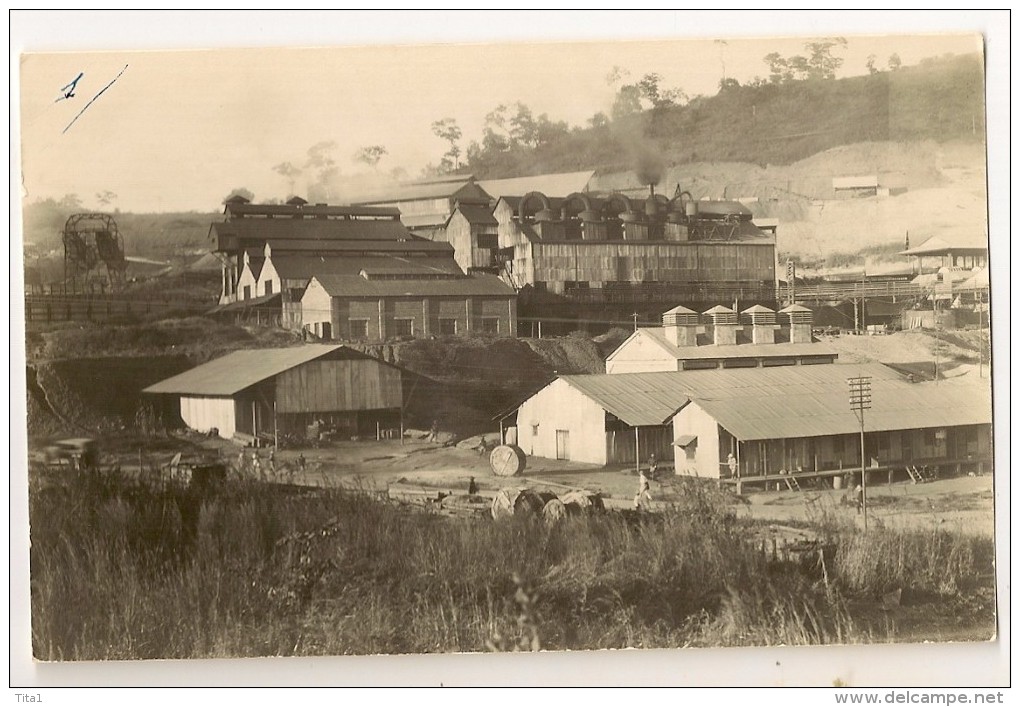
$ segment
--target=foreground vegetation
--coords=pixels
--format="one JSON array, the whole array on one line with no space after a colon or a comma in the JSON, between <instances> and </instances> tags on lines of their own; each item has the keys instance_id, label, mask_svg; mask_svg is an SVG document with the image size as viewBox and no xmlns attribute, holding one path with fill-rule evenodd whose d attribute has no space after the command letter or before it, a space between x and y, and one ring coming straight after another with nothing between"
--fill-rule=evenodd
<instances>
[{"instance_id":1,"label":"foreground vegetation","mask_svg":"<svg viewBox=\"0 0 1020 707\"><path fill-rule=\"evenodd\" d=\"M824 543L799 558L775 557L755 539L755 528L732 520L724 494L702 485L686 485L676 508L661 514L613 514L568 520L552 527L526 518L505 523L437 516L360 493L268 486L236 479L215 490L142 485L110 473L71 479L33 477L30 491L33 647L36 658L46 660L138 659L286 655L323 655L465 651L794 644L897 640L896 619L873 608L883 593L895 591L904 604L955 606L978 586L986 600L967 617L992 629L989 601L992 541L936 532L873 532L866 535L823 522Z\"/></svg>"}]
</instances>

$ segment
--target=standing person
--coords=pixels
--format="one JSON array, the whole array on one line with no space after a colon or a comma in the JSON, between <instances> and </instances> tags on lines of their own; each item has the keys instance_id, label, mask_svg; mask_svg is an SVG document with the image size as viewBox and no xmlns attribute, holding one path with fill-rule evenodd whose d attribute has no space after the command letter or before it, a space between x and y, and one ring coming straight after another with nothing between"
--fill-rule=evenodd
<instances>
[{"instance_id":1,"label":"standing person","mask_svg":"<svg viewBox=\"0 0 1020 707\"><path fill-rule=\"evenodd\" d=\"M639 487L634 499L634 508L639 509L644 498L645 498L649 501L653 500L650 491L650 485L648 477L643 468L639 472Z\"/></svg>"},{"instance_id":2,"label":"standing person","mask_svg":"<svg viewBox=\"0 0 1020 707\"><path fill-rule=\"evenodd\" d=\"M438 440L439 423L437 419L434 419L431 426L428 441L435 442Z\"/></svg>"},{"instance_id":3,"label":"standing person","mask_svg":"<svg viewBox=\"0 0 1020 707\"><path fill-rule=\"evenodd\" d=\"M275 446L270 448L268 457L269 471L270 474L275 477L276 473L275 452Z\"/></svg>"},{"instance_id":4,"label":"standing person","mask_svg":"<svg viewBox=\"0 0 1020 707\"><path fill-rule=\"evenodd\" d=\"M862 514L863 504L863 496L864 490L862 484L858 482L854 488L852 498L858 514Z\"/></svg>"},{"instance_id":5,"label":"standing person","mask_svg":"<svg viewBox=\"0 0 1020 707\"><path fill-rule=\"evenodd\" d=\"M243 474L246 466L245 461L246 461L244 447L239 452L237 462L237 469L239 474Z\"/></svg>"},{"instance_id":6,"label":"standing person","mask_svg":"<svg viewBox=\"0 0 1020 707\"><path fill-rule=\"evenodd\" d=\"M735 477L737 470L737 461L735 457L732 452L728 456L727 460L727 464L730 472L730 477Z\"/></svg>"},{"instance_id":7,"label":"standing person","mask_svg":"<svg viewBox=\"0 0 1020 707\"><path fill-rule=\"evenodd\" d=\"M252 457L252 466L253 474L261 480L265 480L262 474L261 463L257 449L253 450Z\"/></svg>"},{"instance_id":8,"label":"standing person","mask_svg":"<svg viewBox=\"0 0 1020 707\"><path fill-rule=\"evenodd\" d=\"M649 466L648 475L649 479L654 480L656 479L658 466L657 461L656 455L652 453L649 458Z\"/></svg>"},{"instance_id":9,"label":"standing person","mask_svg":"<svg viewBox=\"0 0 1020 707\"><path fill-rule=\"evenodd\" d=\"M303 453L299 453L298 462L298 467L301 472L304 473L306 469L306 460Z\"/></svg>"},{"instance_id":10,"label":"standing person","mask_svg":"<svg viewBox=\"0 0 1020 707\"><path fill-rule=\"evenodd\" d=\"M470 477L468 489L468 495L474 495L478 493L478 487L475 481L475 477Z\"/></svg>"}]
</instances>

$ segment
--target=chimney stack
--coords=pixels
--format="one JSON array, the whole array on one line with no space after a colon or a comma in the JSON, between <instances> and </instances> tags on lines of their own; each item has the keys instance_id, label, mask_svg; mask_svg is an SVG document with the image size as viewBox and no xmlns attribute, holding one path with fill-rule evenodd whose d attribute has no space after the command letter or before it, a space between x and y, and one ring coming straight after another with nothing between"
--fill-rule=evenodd
<instances>
[{"instance_id":1,"label":"chimney stack","mask_svg":"<svg viewBox=\"0 0 1020 707\"><path fill-rule=\"evenodd\" d=\"M739 326L738 317L737 313L733 310L721 305L717 305L704 313L711 318L713 326L713 343L716 345L732 345L736 344L736 333Z\"/></svg>"},{"instance_id":2,"label":"chimney stack","mask_svg":"<svg viewBox=\"0 0 1020 707\"><path fill-rule=\"evenodd\" d=\"M752 344L775 344L776 313L772 310L761 305L755 305L742 312L750 319L752 331Z\"/></svg>"},{"instance_id":3,"label":"chimney stack","mask_svg":"<svg viewBox=\"0 0 1020 707\"><path fill-rule=\"evenodd\" d=\"M801 305L793 304L779 311L789 320L790 343L812 343L812 332L813 312L808 308Z\"/></svg>"},{"instance_id":4,"label":"chimney stack","mask_svg":"<svg viewBox=\"0 0 1020 707\"><path fill-rule=\"evenodd\" d=\"M667 341L678 347L697 345L697 332L699 321L699 313L681 306L677 306L663 314L662 321Z\"/></svg>"}]
</instances>

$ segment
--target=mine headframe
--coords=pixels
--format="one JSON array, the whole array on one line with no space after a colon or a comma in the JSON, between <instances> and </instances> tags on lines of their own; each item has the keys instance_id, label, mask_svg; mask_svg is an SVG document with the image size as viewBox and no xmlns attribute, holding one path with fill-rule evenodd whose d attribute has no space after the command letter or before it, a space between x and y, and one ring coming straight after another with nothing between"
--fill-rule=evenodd
<instances>
[{"instance_id":1,"label":"mine headframe","mask_svg":"<svg viewBox=\"0 0 1020 707\"><path fill-rule=\"evenodd\" d=\"M73 292L118 291L124 286L127 263L125 258L123 241L115 221L110 215L99 213L80 213L71 215L66 221L62 234L64 249L64 283L66 291Z\"/></svg>"}]
</instances>

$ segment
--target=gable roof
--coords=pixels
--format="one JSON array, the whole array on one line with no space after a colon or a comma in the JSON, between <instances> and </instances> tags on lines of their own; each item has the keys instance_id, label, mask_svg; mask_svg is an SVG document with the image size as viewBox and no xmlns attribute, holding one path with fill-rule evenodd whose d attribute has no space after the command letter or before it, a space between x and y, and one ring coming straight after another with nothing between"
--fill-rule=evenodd
<instances>
[{"instance_id":1,"label":"gable roof","mask_svg":"<svg viewBox=\"0 0 1020 707\"><path fill-rule=\"evenodd\" d=\"M494 275L473 274L457 278L421 279L367 279L358 275L316 275L313 279L318 282L331 297L395 297L408 296L412 297L431 296L494 296L510 298L516 297L516 291Z\"/></svg>"},{"instance_id":2,"label":"gable roof","mask_svg":"<svg viewBox=\"0 0 1020 707\"><path fill-rule=\"evenodd\" d=\"M984 236L962 235L954 237L942 237L938 236L932 237L917 246L898 253L902 255L938 255L947 253L951 251L982 251L988 253L988 241Z\"/></svg>"},{"instance_id":3,"label":"gable roof","mask_svg":"<svg viewBox=\"0 0 1020 707\"><path fill-rule=\"evenodd\" d=\"M250 255L248 261L245 267L250 270L255 281L257 282L261 274L265 261L265 257L253 256ZM243 275L243 268L242 273Z\"/></svg>"},{"instance_id":4,"label":"gable roof","mask_svg":"<svg viewBox=\"0 0 1020 707\"><path fill-rule=\"evenodd\" d=\"M498 225L497 219L493 216L491 208L487 206L470 204L458 204L447 220L446 225L448 226L450 221L457 212L461 213L468 222L473 225L489 225L494 226Z\"/></svg>"},{"instance_id":5,"label":"gable roof","mask_svg":"<svg viewBox=\"0 0 1020 707\"><path fill-rule=\"evenodd\" d=\"M691 399L739 440L796 438L860 433L860 422L849 406L847 378L862 375L872 375L872 406L865 414L865 431L907 430L991 423L991 391L984 385L962 381L911 383L899 376L889 377L893 370L880 364L863 365L836 365L762 369L695 371L677 375L690 375L685 381L691 384ZM804 369L814 375L801 380ZM757 376L738 373L765 373Z\"/></svg>"},{"instance_id":6,"label":"gable roof","mask_svg":"<svg viewBox=\"0 0 1020 707\"><path fill-rule=\"evenodd\" d=\"M687 387L682 384L683 373L667 372L644 373L568 375L560 378L593 400L605 410L630 426L644 426L661 425L671 418L689 400Z\"/></svg>"},{"instance_id":7,"label":"gable roof","mask_svg":"<svg viewBox=\"0 0 1020 707\"><path fill-rule=\"evenodd\" d=\"M486 192L496 199L506 195L524 194L533 191L537 191L547 194L559 194L566 195L576 192L584 192L595 174L593 170L560 173L501 179L482 180L477 183Z\"/></svg>"},{"instance_id":8,"label":"gable roof","mask_svg":"<svg viewBox=\"0 0 1020 707\"><path fill-rule=\"evenodd\" d=\"M142 392L149 393L213 396L230 396L287 370L347 347L336 345L306 344L299 347L239 350L226 355L145 388ZM348 350L353 354L369 357L353 350Z\"/></svg>"},{"instance_id":9,"label":"gable roof","mask_svg":"<svg viewBox=\"0 0 1020 707\"><path fill-rule=\"evenodd\" d=\"M417 257L413 258L394 256L349 256L345 257L304 255L284 255L271 257L272 265L281 279L308 279L317 275L357 275L362 269L404 273L437 274L463 274L453 257Z\"/></svg>"},{"instance_id":10,"label":"gable roof","mask_svg":"<svg viewBox=\"0 0 1020 707\"><path fill-rule=\"evenodd\" d=\"M663 425L692 400L739 440L794 438L857 433L861 427L848 402L847 378L864 375L872 377L872 407L865 415L865 431L915 429L989 423L991 419L990 389L980 384L959 381L934 383L910 383L891 368L876 363L758 369L718 369L699 371L582 375L560 377L629 426Z\"/></svg>"},{"instance_id":11,"label":"gable roof","mask_svg":"<svg viewBox=\"0 0 1020 707\"><path fill-rule=\"evenodd\" d=\"M478 184L473 181L473 177L467 176L455 181L436 181L405 183L360 195L356 200L352 200L351 204L360 205L394 203L430 199L453 199L458 198L463 200L474 199L482 203L486 203L492 199Z\"/></svg>"},{"instance_id":12,"label":"gable roof","mask_svg":"<svg viewBox=\"0 0 1020 707\"><path fill-rule=\"evenodd\" d=\"M212 223L210 235L219 238L233 237L239 239L265 241L284 241L293 239L325 241L409 241L414 237L398 219L308 219L286 218L242 218Z\"/></svg>"}]
</instances>

